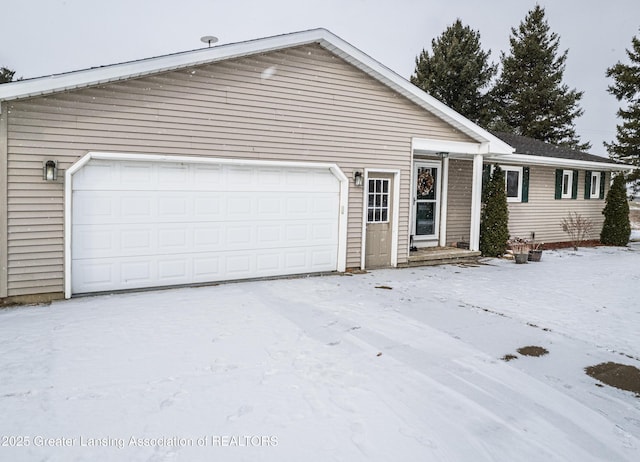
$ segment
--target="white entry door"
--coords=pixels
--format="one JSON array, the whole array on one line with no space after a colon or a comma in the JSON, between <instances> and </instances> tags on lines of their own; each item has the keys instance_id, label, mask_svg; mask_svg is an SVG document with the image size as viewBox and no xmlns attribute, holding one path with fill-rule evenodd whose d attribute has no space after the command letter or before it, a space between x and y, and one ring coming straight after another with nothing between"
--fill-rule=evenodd
<instances>
[{"instance_id":1,"label":"white entry door","mask_svg":"<svg viewBox=\"0 0 640 462\"><path fill-rule=\"evenodd\" d=\"M76 173L73 179L71 253L71 290L73 294L139 288L154 287L337 270L340 181L327 169L258 166L229 164L176 163L94 159Z\"/></svg>"},{"instance_id":2,"label":"white entry door","mask_svg":"<svg viewBox=\"0 0 640 462\"><path fill-rule=\"evenodd\" d=\"M415 162L413 185L413 219L412 233L414 237L414 241L420 241L437 240L439 228L440 180L440 162Z\"/></svg>"}]
</instances>

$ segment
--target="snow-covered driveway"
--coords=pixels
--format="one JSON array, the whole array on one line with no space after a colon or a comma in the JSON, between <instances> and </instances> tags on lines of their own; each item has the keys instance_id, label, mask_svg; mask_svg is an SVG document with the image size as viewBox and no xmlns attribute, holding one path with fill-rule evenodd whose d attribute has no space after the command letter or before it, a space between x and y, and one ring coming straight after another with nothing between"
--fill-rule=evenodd
<instances>
[{"instance_id":1,"label":"snow-covered driveway","mask_svg":"<svg viewBox=\"0 0 640 462\"><path fill-rule=\"evenodd\" d=\"M205 287L82 298L41 306L0 309L0 460L23 461L212 461L600 461L640 461L640 400L631 393L606 386L600 387L584 373L584 367L611 360L640 367L640 304L637 293L640 276L640 251L614 248L545 252L542 262L519 265L495 259L480 267L447 266L374 271L366 274L252 282ZM499 359L525 345L544 346L550 354L539 357L523 357L507 362Z\"/></svg>"}]
</instances>

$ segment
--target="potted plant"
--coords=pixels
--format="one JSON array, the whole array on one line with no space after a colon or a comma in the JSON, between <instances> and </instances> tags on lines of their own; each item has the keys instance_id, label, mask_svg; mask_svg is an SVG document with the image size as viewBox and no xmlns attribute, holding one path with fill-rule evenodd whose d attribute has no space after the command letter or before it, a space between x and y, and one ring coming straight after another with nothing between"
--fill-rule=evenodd
<instances>
[{"instance_id":1,"label":"potted plant","mask_svg":"<svg viewBox=\"0 0 640 462\"><path fill-rule=\"evenodd\" d=\"M517 264L522 264L527 263L529 255L530 244L528 240L517 237L508 240L508 244L514 256L515 262Z\"/></svg>"},{"instance_id":2,"label":"potted plant","mask_svg":"<svg viewBox=\"0 0 640 462\"><path fill-rule=\"evenodd\" d=\"M544 243L532 241L530 244L530 248L528 252L528 261L535 262L539 262L541 261L542 251L543 251L542 247Z\"/></svg>"}]
</instances>

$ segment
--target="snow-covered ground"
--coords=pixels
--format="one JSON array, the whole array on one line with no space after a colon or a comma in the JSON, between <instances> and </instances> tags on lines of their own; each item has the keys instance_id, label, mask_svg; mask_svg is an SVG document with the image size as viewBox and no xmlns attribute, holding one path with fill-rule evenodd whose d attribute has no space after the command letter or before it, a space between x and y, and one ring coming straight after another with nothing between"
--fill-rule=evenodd
<instances>
[{"instance_id":1,"label":"snow-covered ground","mask_svg":"<svg viewBox=\"0 0 640 462\"><path fill-rule=\"evenodd\" d=\"M21 461L215 461L612 461L640 461L640 399L629 392L602 385L585 374L583 368L610 360L640 367L640 305L637 294L640 277L640 247L545 251L542 262L522 265L495 259L480 267L451 266L372 271L368 274L265 281L73 299L48 305L0 309L0 460ZM516 354L517 347L540 345L550 354L532 358ZM508 353L519 357L509 362L500 359Z\"/></svg>"}]
</instances>

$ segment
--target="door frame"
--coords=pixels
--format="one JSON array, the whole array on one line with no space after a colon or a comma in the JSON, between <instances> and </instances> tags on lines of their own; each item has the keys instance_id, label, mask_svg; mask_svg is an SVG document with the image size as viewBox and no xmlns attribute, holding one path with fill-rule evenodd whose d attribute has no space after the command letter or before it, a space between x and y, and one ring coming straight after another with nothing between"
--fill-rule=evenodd
<instances>
[{"instance_id":1,"label":"door frame","mask_svg":"<svg viewBox=\"0 0 640 462\"><path fill-rule=\"evenodd\" d=\"M415 159L414 157L412 168L410 204L410 215L409 234L413 236L413 241L415 246L416 241L436 246L439 245L439 241L441 229L441 211L443 203L442 198L442 194L443 162L439 159ZM436 206L434 222L434 234L420 237L415 234L417 201L416 192L416 179L417 171L419 166L436 167L438 172L436 182L436 198L435 202Z\"/></svg>"},{"instance_id":2,"label":"door frame","mask_svg":"<svg viewBox=\"0 0 640 462\"><path fill-rule=\"evenodd\" d=\"M361 269L365 269L366 237L367 213L367 194L369 175L377 173L389 174L393 174L393 181L392 198L391 202L392 210L391 222L392 226L391 243L391 267L397 267L398 257L399 216L400 198L400 169L390 169L364 168L364 179L362 197L362 203L361 256Z\"/></svg>"},{"instance_id":3,"label":"door frame","mask_svg":"<svg viewBox=\"0 0 640 462\"><path fill-rule=\"evenodd\" d=\"M72 230L73 220L72 211L73 175L93 159L100 160L177 163L223 164L278 167L309 168L313 169L328 170L336 177L340 184L338 215L338 240L337 271L344 272L346 268L347 240L348 200L349 180L337 164L329 163L264 160L185 156L104 152L91 151L80 158L65 171L64 226L64 275L65 299L73 297L71 284L72 278Z\"/></svg>"}]
</instances>

